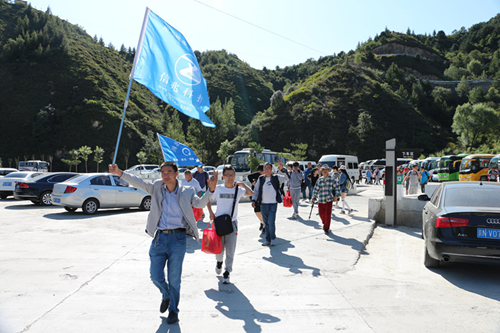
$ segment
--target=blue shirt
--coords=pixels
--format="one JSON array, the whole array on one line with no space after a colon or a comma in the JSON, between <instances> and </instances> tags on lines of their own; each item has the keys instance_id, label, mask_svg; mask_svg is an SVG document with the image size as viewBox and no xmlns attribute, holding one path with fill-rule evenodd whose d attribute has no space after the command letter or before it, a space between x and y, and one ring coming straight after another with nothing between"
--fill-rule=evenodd
<instances>
[{"instance_id":1,"label":"blue shirt","mask_svg":"<svg viewBox=\"0 0 500 333\"><path fill-rule=\"evenodd\" d=\"M421 184L425 184L428 180L429 179L429 175L427 171L423 171L425 172L421 172L421 178L420 182Z\"/></svg>"},{"instance_id":2,"label":"blue shirt","mask_svg":"<svg viewBox=\"0 0 500 333\"><path fill-rule=\"evenodd\" d=\"M165 185L162 186L162 190L164 197L162 204L162 212L159 225L158 224L157 229L168 229L187 228L187 223L185 220L177 200L177 195L179 187L178 183L176 188L173 192L169 192Z\"/></svg>"},{"instance_id":3,"label":"blue shirt","mask_svg":"<svg viewBox=\"0 0 500 333\"><path fill-rule=\"evenodd\" d=\"M202 190L205 190L206 188L206 181L209 177L207 172L203 171L204 172L200 173L197 171L193 173L193 177L198 181Z\"/></svg>"},{"instance_id":4,"label":"blue shirt","mask_svg":"<svg viewBox=\"0 0 500 333\"><path fill-rule=\"evenodd\" d=\"M313 168L307 168L304 172L304 179L306 184L309 184L310 182L311 181L307 178L310 173L311 173L312 169Z\"/></svg>"}]
</instances>

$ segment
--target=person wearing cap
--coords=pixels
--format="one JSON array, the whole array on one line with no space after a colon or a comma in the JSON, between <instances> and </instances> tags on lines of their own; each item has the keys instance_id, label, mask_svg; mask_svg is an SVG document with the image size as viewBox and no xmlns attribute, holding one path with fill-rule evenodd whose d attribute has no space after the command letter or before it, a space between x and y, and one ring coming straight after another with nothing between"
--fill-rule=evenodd
<instances>
[{"instance_id":1,"label":"person wearing cap","mask_svg":"<svg viewBox=\"0 0 500 333\"><path fill-rule=\"evenodd\" d=\"M341 165L339 169L340 173L339 183L341 192L342 208L341 214L345 214L345 210L349 214L353 212L353 211L347 201L346 198L348 191L348 185L350 181L345 165ZM347 205L347 210L346 208Z\"/></svg>"},{"instance_id":2,"label":"person wearing cap","mask_svg":"<svg viewBox=\"0 0 500 333\"><path fill-rule=\"evenodd\" d=\"M328 235L330 228L331 219L332 213L332 207L334 198L335 186L336 181L333 176L329 175L330 169L328 165L322 166L321 173L322 175L317 181L314 188L312 198L313 203L317 201L318 205L319 214L323 224L324 233Z\"/></svg>"}]
</instances>

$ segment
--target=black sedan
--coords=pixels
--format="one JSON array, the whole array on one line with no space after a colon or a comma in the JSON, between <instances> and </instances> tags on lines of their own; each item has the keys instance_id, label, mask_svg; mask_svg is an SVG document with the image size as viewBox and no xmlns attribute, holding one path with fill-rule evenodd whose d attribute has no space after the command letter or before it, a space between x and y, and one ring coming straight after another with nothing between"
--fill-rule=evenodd
<instances>
[{"instance_id":1,"label":"black sedan","mask_svg":"<svg viewBox=\"0 0 500 333\"><path fill-rule=\"evenodd\" d=\"M31 200L35 204L40 204L46 206L51 205L51 198L50 196L53 190L54 184L63 182L79 174L75 173L63 172L56 172L54 173L45 173L26 182L18 182L15 187L14 195L15 199L26 200Z\"/></svg>"},{"instance_id":2,"label":"black sedan","mask_svg":"<svg viewBox=\"0 0 500 333\"><path fill-rule=\"evenodd\" d=\"M430 201L423 207L423 221L422 234L425 242L424 265L428 267L439 267L441 262L463 262L500 263L500 183L483 182L447 182L441 184L435 191L430 199L424 194L419 196L419 200Z\"/></svg>"}]
</instances>

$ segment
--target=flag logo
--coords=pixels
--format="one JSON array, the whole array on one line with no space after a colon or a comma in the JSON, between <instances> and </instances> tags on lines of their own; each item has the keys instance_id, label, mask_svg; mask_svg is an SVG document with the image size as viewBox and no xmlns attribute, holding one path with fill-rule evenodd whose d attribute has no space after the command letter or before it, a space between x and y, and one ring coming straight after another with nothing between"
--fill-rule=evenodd
<instances>
[{"instance_id":1,"label":"flag logo","mask_svg":"<svg viewBox=\"0 0 500 333\"><path fill-rule=\"evenodd\" d=\"M183 83L190 86L196 86L202 82L201 71L194 61L191 58L193 57L189 54L183 54L177 61L175 67L176 75L179 80Z\"/></svg>"}]
</instances>

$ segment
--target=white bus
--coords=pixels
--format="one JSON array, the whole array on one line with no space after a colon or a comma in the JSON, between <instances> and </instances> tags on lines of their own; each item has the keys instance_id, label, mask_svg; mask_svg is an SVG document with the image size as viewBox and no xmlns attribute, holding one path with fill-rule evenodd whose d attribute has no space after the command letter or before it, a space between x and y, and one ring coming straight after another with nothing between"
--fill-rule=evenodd
<instances>
[{"instance_id":1,"label":"white bus","mask_svg":"<svg viewBox=\"0 0 500 333\"><path fill-rule=\"evenodd\" d=\"M250 166L248 165L251 148L244 148L243 150L237 151L232 155L229 155L226 160L226 164L231 164L236 172L236 181L248 182L247 176L251 173ZM277 163L282 162L286 165L287 159L280 156L275 152L268 149L264 149L261 153L257 154L257 157L265 163L268 162L273 164Z\"/></svg>"},{"instance_id":2,"label":"white bus","mask_svg":"<svg viewBox=\"0 0 500 333\"><path fill-rule=\"evenodd\" d=\"M18 167L19 171L37 171L46 172L50 171L48 169L50 165L48 162L37 160L30 160L28 161L20 161Z\"/></svg>"},{"instance_id":3,"label":"white bus","mask_svg":"<svg viewBox=\"0 0 500 333\"><path fill-rule=\"evenodd\" d=\"M349 155L323 155L320 159L318 163L322 165L328 165L331 169L334 165L340 168L340 166L345 165L348 174L351 180L357 181L359 178L358 160L357 156Z\"/></svg>"}]
</instances>

